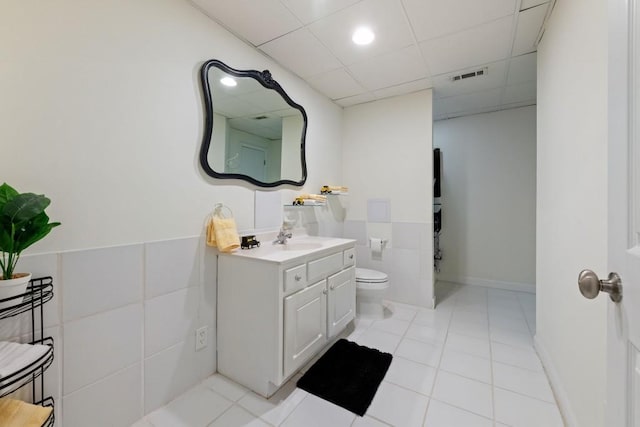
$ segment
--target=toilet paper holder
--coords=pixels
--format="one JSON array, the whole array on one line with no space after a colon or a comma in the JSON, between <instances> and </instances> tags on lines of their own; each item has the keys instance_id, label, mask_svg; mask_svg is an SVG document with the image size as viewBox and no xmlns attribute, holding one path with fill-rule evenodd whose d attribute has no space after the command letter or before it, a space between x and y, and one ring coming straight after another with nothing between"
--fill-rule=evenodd
<instances>
[{"instance_id":1,"label":"toilet paper holder","mask_svg":"<svg viewBox=\"0 0 640 427\"><path fill-rule=\"evenodd\" d=\"M379 252L383 250L386 246L387 241L388 240L379 238L378 238L373 237L369 238L369 244L368 246L375 252Z\"/></svg>"}]
</instances>

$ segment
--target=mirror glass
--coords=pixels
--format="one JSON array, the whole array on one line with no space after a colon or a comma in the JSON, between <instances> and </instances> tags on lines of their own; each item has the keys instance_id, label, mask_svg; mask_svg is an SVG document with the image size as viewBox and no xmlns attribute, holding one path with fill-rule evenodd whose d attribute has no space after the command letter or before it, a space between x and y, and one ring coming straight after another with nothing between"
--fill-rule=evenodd
<instances>
[{"instance_id":1,"label":"mirror glass","mask_svg":"<svg viewBox=\"0 0 640 427\"><path fill-rule=\"evenodd\" d=\"M273 187L284 184L302 186L306 180L305 141L307 119L305 110L290 98L268 71L236 70L217 60L210 60L203 65L201 76L206 112L205 130L200 156L201 164L206 173L216 178L227 178L242 179L262 187Z\"/></svg>"}]
</instances>

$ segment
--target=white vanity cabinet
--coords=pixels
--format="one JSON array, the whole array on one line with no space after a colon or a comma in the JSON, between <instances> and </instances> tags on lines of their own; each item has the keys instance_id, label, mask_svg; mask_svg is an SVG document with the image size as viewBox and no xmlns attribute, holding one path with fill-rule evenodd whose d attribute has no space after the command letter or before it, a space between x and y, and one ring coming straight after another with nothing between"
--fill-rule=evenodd
<instances>
[{"instance_id":1,"label":"white vanity cabinet","mask_svg":"<svg viewBox=\"0 0 640 427\"><path fill-rule=\"evenodd\" d=\"M294 238L289 245L268 246L229 254L219 254L218 261L217 346L218 372L266 397L272 395L282 384L335 338L355 316L355 241L347 239L308 237L301 243Z\"/></svg>"}]
</instances>

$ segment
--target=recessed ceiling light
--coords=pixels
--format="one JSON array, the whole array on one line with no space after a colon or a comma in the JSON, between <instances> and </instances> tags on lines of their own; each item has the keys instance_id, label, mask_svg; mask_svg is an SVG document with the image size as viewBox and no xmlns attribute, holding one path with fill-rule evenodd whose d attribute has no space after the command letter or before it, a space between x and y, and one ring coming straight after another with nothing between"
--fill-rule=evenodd
<instances>
[{"instance_id":1,"label":"recessed ceiling light","mask_svg":"<svg viewBox=\"0 0 640 427\"><path fill-rule=\"evenodd\" d=\"M366 27L360 27L354 31L352 36L352 40L355 44L360 45L367 45L371 43L375 38L375 36L372 30Z\"/></svg>"},{"instance_id":2,"label":"recessed ceiling light","mask_svg":"<svg viewBox=\"0 0 640 427\"><path fill-rule=\"evenodd\" d=\"M233 78L226 76L228 77L224 77L219 81L224 85L230 87L234 87L238 84L237 83Z\"/></svg>"}]
</instances>

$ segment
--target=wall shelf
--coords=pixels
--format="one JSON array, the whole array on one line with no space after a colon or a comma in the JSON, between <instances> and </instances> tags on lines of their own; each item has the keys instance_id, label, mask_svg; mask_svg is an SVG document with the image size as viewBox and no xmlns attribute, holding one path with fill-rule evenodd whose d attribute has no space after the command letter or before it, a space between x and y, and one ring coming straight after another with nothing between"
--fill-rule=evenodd
<instances>
[{"instance_id":1,"label":"wall shelf","mask_svg":"<svg viewBox=\"0 0 640 427\"><path fill-rule=\"evenodd\" d=\"M53 280L50 276L31 280L25 293L10 298L0 299L0 302L10 304L0 310L0 319L7 319L26 312L31 312L31 338L30 345L43 345L47 347L46 351L35 359L18 368L14 371L0 378L0 397L3 397L30 383L32 387L32 401L36 405L52 408L50 415L42 425L48 427L54 425L55 419L53 408L55 404L52 397L44 397L44 379L43 374L52 363L54 358L54 341L52 337L44 337L43 304L53 299ZM39 315L39 329L36 329L36 311ZM38 388L36 384L38 378L40 379ZM40 398L36 397L38 390Z\"/></svg>"}]
</instances>

